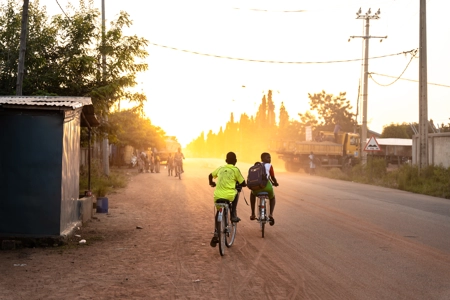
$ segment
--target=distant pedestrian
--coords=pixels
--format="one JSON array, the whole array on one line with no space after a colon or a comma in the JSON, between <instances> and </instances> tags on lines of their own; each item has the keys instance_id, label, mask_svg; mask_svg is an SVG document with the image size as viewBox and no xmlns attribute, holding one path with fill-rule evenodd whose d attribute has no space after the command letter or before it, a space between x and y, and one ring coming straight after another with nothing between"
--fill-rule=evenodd
<instances>
[{"instance_id":1,"label":"distant pedestrian","mask_svg":"<svg viewBox=\"0 0 450 300\"><path fill-rule=\"evenodd\" d=\"M341 129L341 127L339 121L337 121L335 125L334 132L335 142L338 143L338 134Z\"/></svg>"},{"instance_id":2,"label":"distant pedestrian","mask_svg":"<svg viewBox=\"0 0 450 300\"><path fill-rule=\"evenodd\" d=\"M315 175L315 167L316 169L315 161L315 157L313 153L314 152L310 152L309 159L310 171L310 175Z\"/></svg>"},{"instance_id":3,"label":"distant pedestrian","mask_svg":"<svg viewBox=\"0 0 450 300\"><path fill-rule=\"evenodd\" d=\"M167 161L168 176L172 176L174 167L174 159L171 152L170 154L169 152L169 155Z\"/></svg>"}]
</instances>

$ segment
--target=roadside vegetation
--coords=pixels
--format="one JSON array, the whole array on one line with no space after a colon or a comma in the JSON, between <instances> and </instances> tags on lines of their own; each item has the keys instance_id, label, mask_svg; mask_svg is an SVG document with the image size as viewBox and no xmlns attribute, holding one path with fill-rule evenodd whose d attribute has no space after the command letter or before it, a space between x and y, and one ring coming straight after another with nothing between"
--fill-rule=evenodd
<instances>
[{"instance_id":1,"label":"roadside vegetation","mask_svg":"<svg viewBox=\"0 0 450 300\"><path fill-rule=\"evenodd\" d=\"M94 161L91 166L91 193L97 197L103 197L114 192L118 189L126 187L132 175L129 168L125 168L111 167L109 176L104 175L104 173L100 163L100 161ZM80 181L79 185L80 189L80 193L84 194L85 191L88 191L88 176L89 176L87 167L80 169Z\"/></svg>"},{"instance_id":2,"label":"roadside vegetation","mask_svg":"<svg viewBox=\"0 0 450 300\"><path fill-rule=\"evenodd\" d=\"M408 164L404 164L396 168L388 169L386 163L383 159L368 159L367 164L363 166L360 163L347 172L344 172L336 168L327 170L323 169L318 169L316 174L320 176L337 179L369 184L407 191L415 193L450 199L450 168L445 168L441 166L429 166L423 169L419 172L418 166Z\"/></svg>"}]
</instances>

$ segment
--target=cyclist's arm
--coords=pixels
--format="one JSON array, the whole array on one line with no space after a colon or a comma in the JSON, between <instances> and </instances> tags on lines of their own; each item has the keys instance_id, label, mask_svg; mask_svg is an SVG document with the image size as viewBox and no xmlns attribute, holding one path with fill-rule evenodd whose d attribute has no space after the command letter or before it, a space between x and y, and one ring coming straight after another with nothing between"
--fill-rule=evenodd
<instances>
[{"instance_id":1,"label":"cyclist's arm","mask_svg":"<svg viewBox=\"0 0 450 300\"><path fill-rule=\"evenodd\" d=\"M211 172L208 177L209 181L209 185L211 186L215 186L216 185L214 181L213 180L213 176Z\"/></svg>"},{"instance_id":2,"label":"cyclist's arm","mask_svg":"<svg viewBox=\"0 0 450 300\"><path fill-rule=\"evenodd\" d=\"M269 178L273 184L274 186L278 186L279 185L275 177L274 172L273 166L270 166L269 176L270 174Z\"/></svg>"}]
</instances>

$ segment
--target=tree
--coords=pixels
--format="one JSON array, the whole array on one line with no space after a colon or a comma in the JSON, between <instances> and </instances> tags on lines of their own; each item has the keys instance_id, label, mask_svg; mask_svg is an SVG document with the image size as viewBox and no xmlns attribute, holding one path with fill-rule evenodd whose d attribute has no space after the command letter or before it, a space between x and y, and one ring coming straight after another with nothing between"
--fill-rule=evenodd
<instances>
[{"instance_id":1,"label":"tree","mask_svg":"<svg viewBox=\"0 0 450 300\"><path fill-rule=\"evenodd\" d=\"M110 131L109 138L110 142L119 146L129 145L135 148L144 150L145 149L152 148L163 149L165 146L164 138L166 133L159 127L153 126L148 118L142 118L139 108L128 109L130 110L117 111L110 114L108 123Z\"/></svg>"},{"instance_id":2,"label":"tree","mask_svg":"<svg viewBox=\"0 0 450 300\"><path fill-rule=\"evenodd\" d=\"M353 131L357 125L355 114L351 113L352 106L350 105L350 101L345 98L346 92L341 92L338 96L334 96L331 94L327 94L324 90L320 93L314 95L308 94L310 101L310 110L317 113L318 121L315 130L325 130L332 131L336 122L339 121L341 126L341 130L346 131ZM305 117L309 119L311 117L299 114L300 118Z\"/></svg>"},{"instance_id":3,"label":"tree","mask_svg":"<svg viewBox=\"0 0 450 300\"><path fill-rule=\"evenodd\" d=\"M261 103L256 114L255 121L258 127L259 126L261 128L266 128L267 124L267 106L266 95L264 95L261 101Z\"/></svg>"},{"instance_id":4,"label":"tree","mask_svg":"<svg viewBox=\"0 0 450 300\"><path fill-rule=\"evenodd\" d=\"M25 72L23 90L23 95L41 95L84 96L91 97L97 113L107 115L111 107L119 100L135 102L137 106L142 106L146 99L144 94L129 90L137 84L136 79L137 73L147 70L148 66L143 60L149 55L145 48L148 44L147 40L134 36L124 35L123 30L133 24L127 12L121 12L117 19L112 21L109 27L105 31L105 39L103 45L101 20L99 11L93 7L93 0L79 0L79 9L69 5L65 10L65 14L56 15L50 21L44 9L40 8L38 0L30 3L29 16L29 31L25 63ZM15 93L15 84L17 76L18 53L21 13L20 0L8 0L8 2L0 7L0 94L10 95ZM106 55L106 70L103 74L102 54Z\"/></svg>"},{"instance_id":5,"label":"tree","mask_svg":"<svg viewBox=\"0 0 450 300\"><path fill-rule=\"evenodd\" d=\"M381 136L383 138L402 138L411 139L414 134L413 129L412 129L410 124L404 122L400 124L396 124L392 123L388 125L383 126L383 128ZM417 123L416 124L412 124L418 128Z\"/></svg>"},{"instance_id":6,"label":"tree","mask_svg":"<svg viewBox=\"0 0 450 300\"><path fill-rule=\"evenodd\" d=\"M268 91L267 102L267 125L271 128L275 128L276 124L275 115L275 106L272 97L272 91L270 90Z\"/></svg>"},{"instance_id":7,"label":"tree","mask_svg":"<svg viewBox=\"0 0 450 300\"><path fill-rule=\"evenodd\" d=\"M282 130L286 129L289 124L289 116L288 112L287 112L283 102L282 101L279 113L279 129Z\"/></svg>"},{"instance_id":8,"label":"tree","mask_svg":"<svg viewBox=\"0 0 450 300\"><path fill-rule=\"evenodd\" d=\"M29 6L28 30L27 41L27 49L25 59L25 74L23 84L23 95L35 95L42 94L43 87L40 83L54 77L57 72L52 67L53 63L58 57L55 51L58 42L56 28L48 22L48 17L45 8L39 8L39 1L33 1ZM21 21L22 17L21 13L23 1L15 0L9 0L5 3L0 5L0 95L14 95L16 88L21 25ZM50 81L48 85L57 86L58 82ZM52 95L49 92L44 94Z\"/></svg>"}]
</instances>

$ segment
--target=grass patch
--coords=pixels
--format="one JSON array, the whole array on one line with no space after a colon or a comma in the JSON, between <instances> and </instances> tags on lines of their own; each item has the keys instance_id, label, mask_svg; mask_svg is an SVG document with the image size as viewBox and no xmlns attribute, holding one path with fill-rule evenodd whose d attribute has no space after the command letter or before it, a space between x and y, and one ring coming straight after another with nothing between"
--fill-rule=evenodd
<instances>
[{"instance_id":1,"label":"grass patch","mask_svg":"<svg viewBox=\"0 0 450 300\"><path fill-rule=\"evenodd\" d=\"M432 165L425 168L420 171L418 167L413 165L405 164L394 170L388 171L386 162L382 159L369 159L365 165L358 164L350 170L344 172L339 169L321 169L317 171L318 175L329 178L352 181L356 182L376 185L391 188L407 191L415 193L450 199L450 168L445 168L441 166L436 166Z\"/></svg>"},{"instance_id":2,"label":"grass patch","mask_svg":"<svg viewBox=\"0 0 450 300\"><path fill-rule=\"evenodd\" d=\"M130 169L123 169L115 167L111 167L109 176L104 175L100 164L98 161L94 161L91 166L91 192L97 197L104 197L118 189L126 187L128 183L131 176ZM80 181L79 188L81 193L88 190L88 168L80 168Z\"/></svg>"}]
</instances>

